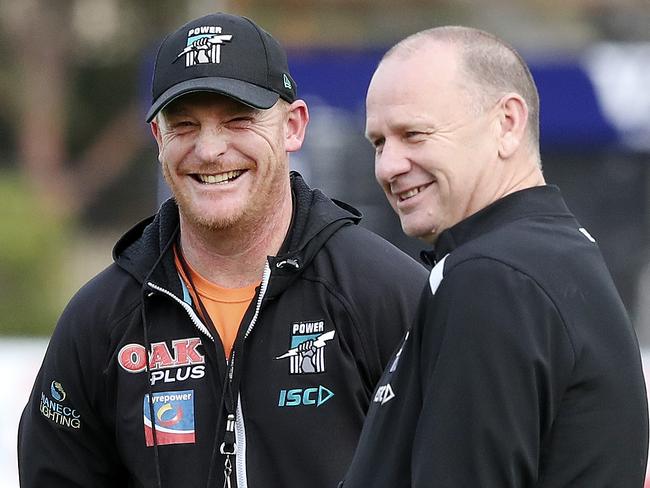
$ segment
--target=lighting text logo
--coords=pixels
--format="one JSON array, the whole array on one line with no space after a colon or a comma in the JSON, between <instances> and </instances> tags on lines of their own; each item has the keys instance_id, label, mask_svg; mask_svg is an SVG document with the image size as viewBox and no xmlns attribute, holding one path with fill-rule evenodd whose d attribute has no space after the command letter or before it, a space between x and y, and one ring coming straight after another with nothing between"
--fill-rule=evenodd
<instances>
[{"instance_id":1,"label":"lighting text logo","mask_svg":"<svg viewBox=\"0 0 650 488\"><path fill-rule=\"evenodd\" d=\"M48 397L45 393L41 392L41 400L39 409L42 415L51 421L59 425L75 429L79 429L81 426L80 414L72 407L61 403L66 399L67 395L61 384L56 381L52 381L50 385L50 394L52 398Z\"/></svg>"}]
</instances>

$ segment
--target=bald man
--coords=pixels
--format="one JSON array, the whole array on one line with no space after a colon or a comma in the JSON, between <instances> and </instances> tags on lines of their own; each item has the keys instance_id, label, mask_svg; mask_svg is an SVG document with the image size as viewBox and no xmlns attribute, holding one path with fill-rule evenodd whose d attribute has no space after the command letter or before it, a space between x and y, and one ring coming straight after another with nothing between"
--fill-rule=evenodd
<instances>
[{"instance_id":1,"label":"bald man","mask_svg":"<svg viewBox=\"0 0 650 488\"><path fill-rule=\"evenodd\" d=\"M545 184L539 153L538 94L527 66L514 49L488 33L465 27L440 27L418 33L402 41L385 55L373 76L367 95L367 137L375 148L375 175L401 222L404 232L434 246L426 255L434 266L413 327L406 335L378 384L353 462L342 486L346 488L451 487L513 488L544 487L642 487L646 464L648 425L646 395L637 339L593 236L570 213L557 187Z\"/></svg>"}]
</instances>

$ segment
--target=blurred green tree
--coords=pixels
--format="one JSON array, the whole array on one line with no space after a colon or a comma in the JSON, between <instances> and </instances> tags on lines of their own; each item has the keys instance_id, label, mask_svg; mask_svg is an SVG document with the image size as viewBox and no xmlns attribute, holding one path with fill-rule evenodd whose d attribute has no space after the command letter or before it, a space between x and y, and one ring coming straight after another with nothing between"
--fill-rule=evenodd
<instances>
[{"instance_id":1,"label":"blurred green tree","mask_svg":"<svg viewBox=\"0 0 650 488\"><path fill-rule=\"evenodd\" d=\"M144 120L144 83L140 78L147 53L163 33L183 17L184 3L170 0L1 0L0 5L0 55L3 61L0 73L0 220L0 335L49 334L68 296L61 290L68 287L64 260L70 256L71 233L79 228L81 217L93 222L99 203L117 213L133 212L132 221L142 218L142 207L155 203L155 171L148 173L153 182L136 194L140 208L113 188L120 184L131 198L135 192L119 178L127 178L132 167L145 160L152 159L151 143ZM134 183L139 185L144 178L137 178Z\"/></svg>"},{"instance_id":2,"label":"blurred green tree","mask_svg":"<svg viewBox=\"0 0 650 488\"><path fill-rule=\"evenodd\" d=\"M2 198L0 209L0 219L3 229L0 235L0 331L14 335L38 334L45 335L51 332L56 317L61 311L58 282L63 270L62 253L67 233L65 219L41 206L38 200L31 197L24 180L16 173L0 172L0 194Z\"/></svg>"}]
</instances>

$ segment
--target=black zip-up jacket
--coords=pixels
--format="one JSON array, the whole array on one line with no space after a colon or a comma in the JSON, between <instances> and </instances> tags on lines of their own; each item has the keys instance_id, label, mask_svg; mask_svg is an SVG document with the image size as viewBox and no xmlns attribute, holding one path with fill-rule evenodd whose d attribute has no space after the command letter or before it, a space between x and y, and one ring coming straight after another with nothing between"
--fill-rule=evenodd
<instances>
[{"instance_id":1,"label":"black zip-up jacket","mask_svg":"<svg viewBox=\"0 0 650 488\"><path fill-rule=\"evenodd\" d=\"M471 487L494 488L642 488L645 473L648 433L646 394L637 339L596 243L568 210L557 187L545 186L514 192L442 233L432 254L437 263L430 274L430 286L424 290L416 322L379 382L352 464L343 484L344 488L456 488Z\"/></svg>"},{"instance_id":2,"label":"black zip-up jacket","mask_svg":"<svg viewBox=\"0 0 650 488\"><path fill-rule=\"evenodd\" d=\"M357 225L360 217L356 210L308 188L298 174L291 174L294 212L290 231L279 255L269 258L262 283L242 322L231 357L227 363L218 334L201 320L174 265L172 248L178 233L178 211L173 200L165 202L156 216L131 229L118 243L114 252L115 262L81 289L66 308L55 330L19 428L19 471L22 488L118 487L197 488L224 486L225 471L232 467L231 486L276 488L334 487L349 465L376 382L413 316L428 271L386 241Z\"/></svg>"}]
</instances>

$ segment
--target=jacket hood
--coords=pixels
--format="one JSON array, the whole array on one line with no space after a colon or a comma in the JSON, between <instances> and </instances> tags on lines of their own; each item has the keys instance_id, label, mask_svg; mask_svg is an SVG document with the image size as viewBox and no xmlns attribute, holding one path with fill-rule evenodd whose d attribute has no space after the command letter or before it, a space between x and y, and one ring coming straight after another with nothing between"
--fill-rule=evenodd
<instances>
[{"instance_id":1,"label":"jacket hood","mask_svg":"<svg viewBox=\"0 0 650 488\"><path fill-rule=\"evenodd\" d=\"M116 264L133 276L138 282L143 283L149 280L149 276L156 271L156 281L169 285L177 283L178 287L171 287L173 292L180 292L181 288L173 260L172 245L177 239L180 227L178 209L175 201L171 198L163 203L156 214L141 221L124 234L115 245L113 251L113 258Z\"/></svg>"},{"instance_id":2,"label":"jacket hood","mask_svg":"<svg viewBox=\"0 0 650 488\"><path fill-rule=\"evenodd\" d=\"M296 275L309 264L318 251L335 232L345 225L358 224L362 217L360 212L350 205L329 198L318 189L311 189L297 172L291 172L290 176L293 199L293 213L290 229L279 254L268 258L272 269L285 270L279 274ZM150 279L170 285L170 290L180 294L181 288L173 260L172 247L179 233L179 214L176 202L172 197L162 204L157 214L142 221L125 233L118 241L113 250L114 261L142 284Z\"/></svg>"}]
</instances>

